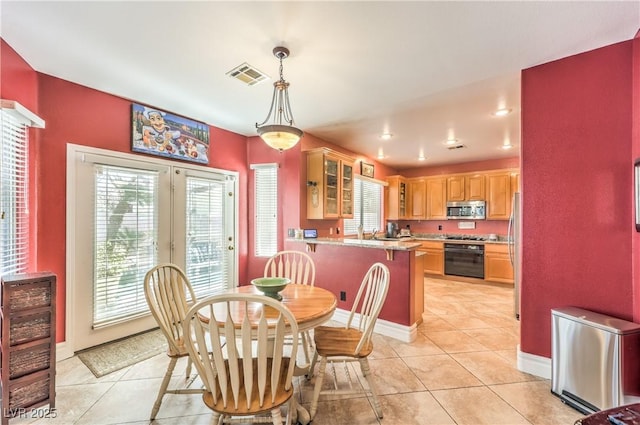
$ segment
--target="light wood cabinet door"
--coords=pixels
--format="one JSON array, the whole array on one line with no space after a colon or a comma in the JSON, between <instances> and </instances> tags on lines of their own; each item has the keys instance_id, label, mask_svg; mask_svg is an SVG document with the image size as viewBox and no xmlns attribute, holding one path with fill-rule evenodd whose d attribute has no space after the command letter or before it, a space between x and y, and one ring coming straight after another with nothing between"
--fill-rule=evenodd
<instances>
[{"instance_id":1,"label":"light wood cabinet door","mask_svg":"<svg viewBox=\"0 0 640 425\"><path fill-rule=\"evenodd\" d=\"M466 186L465 185L466 200L472 201L479 200L486 200L485 187L485 174L476 174L472 175L466 176L465 180Z\"/></svg>"},{"instance_id":2,"label":"light wood cabinet door","mask_svg":"<svg viewBox=\"0 0 640 425\"><path fill-rule=\"evenodd\" d=\"M465 177L462 175L454 175L447 178L447 201L465 201Z\"/></svg>"},{"instance_id":3,"label":"light wood cabinet door","mask_svg":"<svg viewBox=\"0 0 640 425\"><path fill-rule=\"evenodd\" d=\"M502 173L496 173L487 175L487 219L498 219L508 220L511 212L512 195L511 186L511 172L504 172Z\"/></svg>"},{"instance_id":4,"label":"light wood cabinet door","mask_svg":"<svg viewBox=\"0 0 640 425\"><path fill-rule=\"evenodd\" d=\"M340 192L341 198L340 202L341 210L340 217L345 218L353 218L353 196L354 192L353 169L353 163L342 160L340 161L341 167L341 179Z\"/></svg>"},{"instance_id":5,"label":"light wood cabinet door","mask_svg":"<svg viewBox=\"0 0 640 425\"><path fill-rule=\"evenodd\" d=\"M388 185L385 189L385 216L387 220L394 220L405 219L407 216L407 186L405 178L401 176L389 176L386 180Z\"/></svg>"},{"instance_id":6,"label":"light wood cabinet door","mask_svg":"<svg viewBox=\"0 0 640 425\"><path fill-rule=\"evenodd\" d=\"M410 214L408 218L413 219L422 219L426 218L426 187L424 179L412 179L408 181L410 199L409 208Z\"/></svg>"},{"instance_id":7,"label":"light wood cabinet door","mask_svg":"<svg viewBox=\"0 0 640 425\"><path fill-rule=\"evenodd\" d=\"M485 280L489 281L512 284L514 283L514 278L513 269L508 252L508 246L505 244L485 244L485 256L484 260L485 264Z\"/></svg>"},{"instance_id":8,"label":"light wood cabinet door","mask_svg":"<svg viewBox=\"0 0 640 425\"><path fill-rule=\"evenodd\" d=\"M324 148L309 151L307 155L307 219L322 219L353 218L353 159Z\"/></svg>"},{"instance_id":9,"label":"light wood cabinet door","mask_svg":"<svg viewBox=\"0 0 640 425\"><path fill-rule=\"evenodd\" d=\"M436 275L444 275L444 250L442 242L435 242L430 241L422 243L422 247L418 249L426 254L423 257L423 268L425 273Z\"/></svg>"},{"instance_id":10,"label":"light wood cabinet door","mask_svg":"<svg viewBox=\"0 0 640 425\"><path fill-rule=\"evenodd\" d=\"M446 220L446 195L447 189L445 177L440 177L436 178L429 178L425 180L426 192L426 218L432 220Z\"/></svg>"}]
</instances>

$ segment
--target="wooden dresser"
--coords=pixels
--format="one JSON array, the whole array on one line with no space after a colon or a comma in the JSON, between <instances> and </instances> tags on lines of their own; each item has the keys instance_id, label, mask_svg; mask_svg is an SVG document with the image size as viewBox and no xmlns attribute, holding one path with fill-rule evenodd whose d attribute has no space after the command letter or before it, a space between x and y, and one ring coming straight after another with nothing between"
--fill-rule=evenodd
<instances>
[{"instance_id":1,"label":"wooden dresser","mask_svg":"<svg viewBox=\"0 0 640 425\"><path fill-rule=\"evenodd\" d=\"M7 425L10 417L31 418L30 412L40 406L49 404L49 410L55 411L55 352L56 348L55 325L56 276L48 272L9 275L2 278L0 293L0 316L1 326L0 341L0 377L2 385L2 425Z\"/></svg>"}]
</instances>

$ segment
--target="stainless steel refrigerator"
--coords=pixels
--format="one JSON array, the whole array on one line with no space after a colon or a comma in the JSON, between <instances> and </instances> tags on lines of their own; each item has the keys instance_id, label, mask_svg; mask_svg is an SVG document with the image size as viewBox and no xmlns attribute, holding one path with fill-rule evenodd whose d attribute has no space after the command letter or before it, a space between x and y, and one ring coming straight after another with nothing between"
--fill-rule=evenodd
<instances>
[{"instance_id":1,"label":"stainless steel refrigerator","mask_svg":"<svg viewBox=\"0 0 640 425\"><path fill-rule=\"evenodd\" d=\"M516 192L513 196L512 203L512 210L508 225L508 230L507 234L508 242L508 250L510 259L514 273L514 312L516 319L520 319L520 300L521 278L521 222L520 193Z\"/></svg>"}]
</instances>

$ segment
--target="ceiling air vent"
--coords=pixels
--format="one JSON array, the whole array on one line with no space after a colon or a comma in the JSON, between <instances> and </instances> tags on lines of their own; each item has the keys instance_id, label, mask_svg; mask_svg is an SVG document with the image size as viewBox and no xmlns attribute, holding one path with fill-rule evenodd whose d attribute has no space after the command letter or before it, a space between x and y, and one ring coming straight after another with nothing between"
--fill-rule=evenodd
<instances>
[{"instance_id":1,"label":"ceiling air vent","mask_svg":"<svg viewBox=\"0 0 640 425\"><path fill-rule=\"evenodd\" d=\"M456 145L450 146L447 147L448 150L455 150L459 149L466 148L466 145L460 144Z\"/></svg>"},{"instance_id":2,"label":"ceiling air vent","mask_svg":"<svg viewBox=\"0 0 640 425\"><path fill-rule=\"evenodd\" d=\"M246 84L250 86L254 85L260 82L269 78L268 76L252 66L247 63L243 63L225 74L233 78L237 79Z\"/></svg>"}]
</instances>

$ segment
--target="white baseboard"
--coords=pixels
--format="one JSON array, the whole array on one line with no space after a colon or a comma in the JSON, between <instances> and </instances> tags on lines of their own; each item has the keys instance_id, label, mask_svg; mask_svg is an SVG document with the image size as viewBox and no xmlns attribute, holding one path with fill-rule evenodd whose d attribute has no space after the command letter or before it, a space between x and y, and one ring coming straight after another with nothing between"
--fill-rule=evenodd
<instances>
[{"instance_id":1,"label":"white baseboard","mask_svg":"<svg viewBox=\"0 0 640 425\"><path fill-rule=\"evenodd\" d=\"M56 362L59 361L72 357L74 354L74 352L66 341L55 344L57 345L56 346Z\"/></svg>"},{"instance_id":2,"label":"white baseboard","mask_svg":"<svg viewBox=\"0 0 640 425\"><path fill-rule=\"evenodd\" d=\"M551 379L551 359L549 358L523 352L520 350L520 346L518 343L517 350L517 366L518 370L546 379Z\"/></svg>"},{"instance_id":3,"label":"white baseboard","mask_svg":"<svg viewBox=\"0 0 640 425\"><path fill-rule=\"evenodd\" d=\"M409 326L402 325L381 319L377 319L374 332L397 339L403 342L409 343L415 340L417 336L417 326L416 324ZM332 318L334 320L344 324L347 322L350 312L342 309L336 309Z\"/></svg>"}]
</instances>

